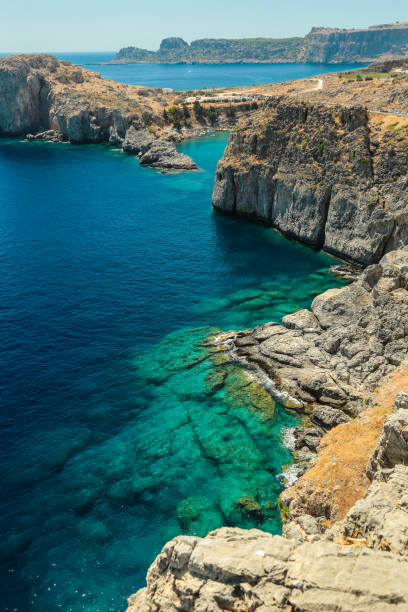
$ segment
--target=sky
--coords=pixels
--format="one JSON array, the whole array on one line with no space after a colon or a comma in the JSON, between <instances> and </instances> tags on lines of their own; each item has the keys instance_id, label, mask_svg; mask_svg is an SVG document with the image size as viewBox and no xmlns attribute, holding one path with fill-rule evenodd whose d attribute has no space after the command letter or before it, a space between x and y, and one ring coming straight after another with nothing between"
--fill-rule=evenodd
<instances>
[{"instance_id":1,"label":"sky","mask_svg":"<svg viewBox=\"0 0 408 612\"><path fill-rule=\"evenodd\" d=\"M198 38L222 38L303 36L314 26L355 27L365 27L376 24L408 21L408 0L344 0L336 2L329 0L145 0L71 0L62 3L57 0L18 0L14 2L1 2L0 19L0 52L114 51L125 46L137 46L154 50L158 48L162 38L169 36L180 36L189 42Z\"/></svg>"}]
</instances>

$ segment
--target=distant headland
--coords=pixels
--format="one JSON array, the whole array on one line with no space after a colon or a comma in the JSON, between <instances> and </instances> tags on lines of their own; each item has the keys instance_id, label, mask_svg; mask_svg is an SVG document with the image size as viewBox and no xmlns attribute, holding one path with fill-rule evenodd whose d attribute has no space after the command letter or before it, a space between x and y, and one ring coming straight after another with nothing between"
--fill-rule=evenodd
<instances>
[{"instance_id":1,"label":"distant headland","mask_svg":"<svg viewBox=\"0 0 408 612\"><path fill-rule=\"evenodd\" d=\"M178 37L163 38L158 51L152 51L132 46L123 48L115 55L114 63L268 63L322 63L367 62L382 57L387 58L400 57L408 54L408 22L373 26L363 29L347 29L315 27L304 37L276 38L220 39L204 39L194 40L190 44Z\"/></svg>"}]
</instances>

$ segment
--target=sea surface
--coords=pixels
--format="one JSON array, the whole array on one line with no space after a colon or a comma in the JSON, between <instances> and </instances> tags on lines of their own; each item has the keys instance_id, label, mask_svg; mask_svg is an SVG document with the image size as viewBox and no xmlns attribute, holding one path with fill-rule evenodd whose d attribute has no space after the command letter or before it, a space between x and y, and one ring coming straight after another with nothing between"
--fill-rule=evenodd
<instances>
[{"instance_id":1,"label":"sea surface","mask_svg":"<svg viewBox=\"0 0 408 612\"><path fill-rule=\"evenodd\" d=\"M362 64L231 64L173 64L122 64L100 65L100 63L109 61L114 58L115 52L85 53L76 53L50 52L59 59L66 60L83 67L100 73L101 77L132 85L142 85L152 87L165 87L177 90L185 90L217 87L233 87L292 80L330 72L334 72L361 67Z\"/></svg>"},{"instance_id":2,"label":"sea surface","mask_svg":"<svg viewBox=\"0 0 408 612\"><path fill-rule=\"evenodd\" d=\"M281 409L245 372L208 346L207 338L224 330L251 327L309 305L316 294L339 283L327 269L334 260L283 238L270 229L218 215L211 210L211 194L215 167L226 145L226 134L218 134L184 144L180 149L198 161L199 173L164 174L138 165L137 159L105 146L57 144L0 139L0 410L0 450L1 610L25 612L104 612L125 610L126 597L144 584L146 570L165 542L180 532L202 535L222 525L256 526L276 534L282 529L276 502L281 489L280 472L292 460L281 439L282 428L296 425L297 417Z\"/></svg>"}]
</instances>

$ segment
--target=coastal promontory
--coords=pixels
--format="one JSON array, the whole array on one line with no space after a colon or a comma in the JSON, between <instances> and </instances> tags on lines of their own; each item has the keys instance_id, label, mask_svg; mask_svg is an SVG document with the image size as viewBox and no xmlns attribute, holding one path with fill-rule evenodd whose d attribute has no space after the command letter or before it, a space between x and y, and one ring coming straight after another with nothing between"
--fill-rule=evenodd
<instances>
[{"instance_id":1,"label":"coastal promontory","mask_svg":"<svg viewBox=\"0 0 408 612\"><path fill-rule=\"evenodd\" d=\"M121 48L115 57L115 62L170 63L287 63L301 62L320 63L367 62L382 56L395 57L406 55L408 51L408 23L396 23L373 26L363 29L347 29L320 27L314 27L305 37L273 38L224 39L204 39L194 40L190 44L178 37L164 38L158 51L152 51L133 46Z\"/></svg>"}]
</instances>

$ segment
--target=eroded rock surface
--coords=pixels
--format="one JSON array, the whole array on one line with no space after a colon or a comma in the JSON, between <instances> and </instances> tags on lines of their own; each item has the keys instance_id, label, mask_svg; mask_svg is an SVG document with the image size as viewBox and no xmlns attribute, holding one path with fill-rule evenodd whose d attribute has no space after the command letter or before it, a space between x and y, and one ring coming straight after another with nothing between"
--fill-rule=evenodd
<instances>
[{"instance_id":1,"label":"eroded rock surface","mask_svg":"<svg viewBox=\"0 0 408 612\"><path fill-rule=\"evenodd\" d=\"M245 365L263 371L273 381L279 401L285 403L285 393L297 400L297 404L287 400L287 406L301 408L318 406L312 414L312 421L327 429L336 424L349 420L350 415L357 413L374 388L405 359L408 347L408 247L384 256L379 264L369 266L357 281L341 289L331 289L313 299L311 311L303 310L282 318L283 325L276 323L268 323L252 330L240 332L230 339L230 348L235 358Z\"/></svg>"},{"instance_id":2,"label":"eroded rock surface","mask_svg":"<svg viewBox=\"0 0 408 612\"><path fill-rule=\"evenodd\" d=\"M338 523L326 533L326 538L335 541L343 541L368 546L374 549L387 550L400 555L408 556L408 467L400 464L385 472L377 472L372 483L363 498L354 505L343 520Z\"/></svg>"},{"instance_id":3,"label":"eroded rock surface","mask_svg":"<svg viewBox=\"0 0 408 612\"><path fill-rule=\"evenodd\" d=\"M179 152L174 143L163 138L159 138L155 136L145 128L136 129L133 125L126 132L122 145L124 152L136 155L142 165L148 165L156 168L180 170L193 170L198 168L195 162L188 156Z\"/></svg>"},{"instance_id":4,"label":"eroded rock surface","mask_svg":"<svg viewBox=\"0 0 408 612\"><path fill-rule=\"evenodd\" d=\"M408 605L408 586L406 582L407 560L389 553L362 548L340 546L330 542L300 543L256 530L247 531L230 528L223 528L210 533L206 538L179 536L166 545L149 570L146 587L130 598L127 612L216 612L230 610L241 612L273 612L278 610L312 612L339 610L343 612L406 610Z\"/></svg>"},{"instance_id":5,"label":"eroded rock surface","mask_svg":"<svg viewBox=\"0 0 408 612\"><path fill-rule=\"evenodd\" d=\"M251 119L241 122L237 130L232 133L225 153L217 168L213 197L213 207L224 213L255 217L276 228L285 235L348 260L366 265L377 262L385 252L404 246L408 241L408 227L406 221L408 202L406 198L408 183L408 152L404 137L398 138L392 130L383 130L379 123L373 122L365 107L312 104L280 97L270 99Z\"/></svg>"}]
</instances>

